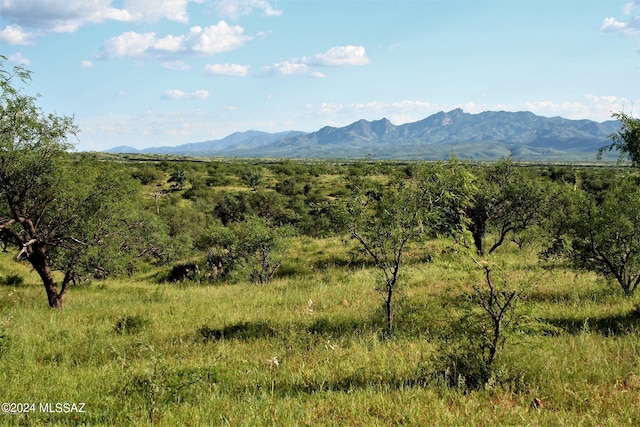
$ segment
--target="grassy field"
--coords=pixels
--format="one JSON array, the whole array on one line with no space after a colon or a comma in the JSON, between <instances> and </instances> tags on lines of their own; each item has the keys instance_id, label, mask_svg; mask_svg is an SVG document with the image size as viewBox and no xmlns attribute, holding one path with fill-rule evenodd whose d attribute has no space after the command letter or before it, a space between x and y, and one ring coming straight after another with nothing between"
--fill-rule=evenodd
<instances>
[{"instance_id":1,"label":"grassy field","mask_svg":"<svg viewBox=\"0 0 640 427\"><path fill-rule=\"evenodd\" d=\"M30 413L0 415L0 425L191 425L276 425L353 425L357 426L422 425L614 426L640 425L640 317L636 299L625 298L619 289L591 276L537 261L537 248L504 247L490 260L498 277L522 288L526 297L515 310L518 320L498 358L493 379L479 391L446 381L447 354L465 340L462 318L478 314L469 295L473 284L482 283L482 271L466 256L444 241L429 242L435 254L429 263L417 252L408 253L394 335L385 338L380 295L375 291L376 272L364 262L352 262L341 239L298 238L276 280L271 285L174 283L160 283L161 270L151 270L127 280L111 280L74 287L68 294L64 311L48 310L44 293L35 275L25 265L14 263L9 254L2 254L0 270L0 340L0 401L35 404ZM82 404L84 412L45 412L57 403Z\"/></svg>"}]
</instances>

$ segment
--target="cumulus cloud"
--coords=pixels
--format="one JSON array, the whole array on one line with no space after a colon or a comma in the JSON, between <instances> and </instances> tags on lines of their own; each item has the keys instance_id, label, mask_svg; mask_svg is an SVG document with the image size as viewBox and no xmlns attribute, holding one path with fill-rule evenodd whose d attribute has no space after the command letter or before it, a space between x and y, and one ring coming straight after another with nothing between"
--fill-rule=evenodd
<instances>
[{"instance_id":1,"label":"cumulus cloud","mask_svg":"<svg viewBox=\"0 0 640 427\"><path fill-rule=\"evenodd\" d=\"M207 74L214 75L239 76L246 76L248 72L249 66L245 66L237 64L230 64L209 64L205 65L205 71Z\"/></svg>"},{"instance_id":2,"label":"cumulus cloud","mask_svg":"<svg viewBox=\"0 0 640 427\"><path fill-rule=\"evenodd\" d=\"M34 44L35 40L35 35L24 31L23 28L17 25L10 25L0 30L0 43L10 45L27 45Z\"/></svg>"},{"instance_id":3,"label":"cumulus cloud","mask_svg":"<svg viewBox=\"0 0 640 427\"><path fill-rule=\"evenodd\" d=\"M625 106L633 105L638 103L623 97L590 94L586 94L583 100L552 101L548 100L536 101L527 101L523 103L524 108L538 114L546 116L560 116L572 119L589 119L603 121L611 119L612 112L617 111L624 110Z\"/></svg>"},{"instance_id":4,"label":"cumulus cloud","mask_svg":"<svg viewBox=\"0 0 640 427\"><path fill-rule=\"evenodd\" d=\"M185 34L176 36L170 35L158 39L156 32L140 33L130 31L108 39L104 44L98 56L100 59L121 58L127 57L134 58L184 56L204 55L205 56L236 49L240 47L252 37L244 35L244 29L239 26L232 26L221 20L218 24L207 27L194 26Z\"/></svg>"},{"instance_id":5,"label":"cumulus cloud","mask_svg":"<svg viewBox=\"0 0 640 427\"><path fill-rule=\"evenodd\" d=\"M294 60L285 61L275 64L271 67L267 67L266 71L269 73L271 72L275 72L283 76L289 76L297 74L307 74L309 71L309 66L303 63L301 63L296 59L292 59Z\"/></svg>"},{"instance_id":6,"label":"cumulus cloud","mask_svg":"<svg viewBox=\"0 0 640 427\"><path fill-rule=\"evenodd\" d=\"M369 60L366 54L366 49L362 46L357 46L350 45L346 46L342 46L334 47L322 53L317 54L312 57L306 57L301 62L312 65L337 66L344 66L353 65L357 66L369 64Z\"/></svg>"},{"instance_id":7,"label":"cumulus cloud","mask_svg":"<svg viewBox=\"0 0 640 427\"><path fill-rule=\"evenodd\" d=\"M640 0L635 0L625 4L623 8L624 13L629 18L621 21L613 17L605 18L601 26L601 30L607 32L619 32L628 35L640 35L640 15L636 14L635 17L633 14L636 8L640 8Z\"/></svg>"},{"instance_id":8,"label":"cumulus cloud","mask_svg":"<svg viewBox=\"0 0 640 427\"><path fill-rule=\"evenodd\" d=\"M350 45L346 46L339 46L331 48L325 52L319 53L310 57L296 58L281 62L267 68L265 72L270 73L275 72L283 76L288 76L298 74L307 74L317 78L323 78L327 76L315 68L321 66L360 66L368 64L370 61L363 46L357 46Z\"/></svg>"},{"instance_id":9,"label":"cumulus cloud","mask_svg":"<svg viewBox=\"0 0 640 427\"><path fill-rule=\"evenodd\" d=\"M80 66L83 68L92 68L94 65L92 61L87 60L83 60L82 62L81 60Z\"/></svg>"},{"instance_id":10,"label":"cumulus cloud","mask_svg":"<svg viewBox=\"0 0 640 427\"><path fill-rule=\"evenodd\" d=\"M209 92L205 90L197 90L193 92L189 93L178 89L172 90L167 90L162 93L161 99L168 100L191 99L207 99L209 96Z\"/></svg>"},{"instance_id":11,"label":"cumulus cloud","mask_svg":"<svg viewBox=\"0 0 640 427\"><path fill-rule=\"evenodd\" d=\"M0 15L11 24L0 31L0 41L7 44L22 44L33 43L37 36L50 33L73 32L84 25L101 23L109 21L132 22L156 22L162 19L166 19L186 24L189 20L187 7L190 2L200 3L205 0L124 0L121 7L112 7L113 0L3 0L0 3Z\"/></svg>"},{"instance_id":12,"label":"cumulus cloud","mask_svg":"<svg viewBox=\"0 0 640 427\"><path fill-rule=\"evenodd\" d=\"M272 7L269 1L265 0L219 0L216 5L216 10L219 15L226 18L237 19L242 16L248 15L255 9L262 10L263 14L267 16L280 16L283 12Z\"/></svg>"},{"instance_id":13,"label":"cumulus cloud","mask_svg":"<svg viewBox=\"0 0 640 427\"><path fill-rule=\"evenodd\" d=\"M9 63L20 66L27 65L31 64L31 61L23 56L22 53L18 52L8 57L8 59Z\"/></svg>"}]
</instances>

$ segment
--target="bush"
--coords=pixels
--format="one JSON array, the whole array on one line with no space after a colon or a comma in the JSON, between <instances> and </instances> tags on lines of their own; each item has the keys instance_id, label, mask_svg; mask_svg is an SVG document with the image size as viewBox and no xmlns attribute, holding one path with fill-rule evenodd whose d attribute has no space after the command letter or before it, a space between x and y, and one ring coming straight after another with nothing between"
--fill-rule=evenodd
<instances>
[{"instance_id":1,"label":"bush","mask_svg":"<svg viewBox=\"0 0 640 427\"><path fill-rule=\"evenodd\" d=\"M139 315L134 315L132 316L127 316L122 318L117 321L114 327L114 332L121 335L134 334L138 333L148 326L150 322L146 317Z\"/></svg>"},{"instance_id":2,"label":"bush","mask_svg":"<svg viewBox=\"0 0 640 427\"><path fill-rule=\"evenodd\" d=\"M11 274L13 275L8 275L8 276L1 279L0 278L0 283L10 286L18 286L23 284L24 282L24 278L16 274Z\"/></svg>"},{"instance_id":3,"label":"bush","mask_svg":"<svg viewBox=\"0 0 640 427\"><path fill-rule=\"evenodd\" d=\"M211 278L215 280L223 280L227 279L236 266L241 260L234 254L232 250L218 246L212 246L207 253L207 261L208 273Z\"/></svg>"},{"instance_id":4,"label":"bush","mask_svg":"<svg viewBox=\"0 0 640 427\"><path fill-rule=\"evenodd\" d=\"M168 280L171 282L177 282L187 280L194 280L199 277L200 273L199 266L195 263L183 263L174 266L171 270L169 274Z\"/></svg>"}]
</instances>

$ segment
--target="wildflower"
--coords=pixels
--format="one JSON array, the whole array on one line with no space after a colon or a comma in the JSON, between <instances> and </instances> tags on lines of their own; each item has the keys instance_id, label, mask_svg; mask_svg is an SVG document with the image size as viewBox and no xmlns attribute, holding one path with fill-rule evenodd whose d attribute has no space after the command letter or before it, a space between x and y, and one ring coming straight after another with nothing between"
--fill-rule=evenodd
<instances>
[{"instance_id":1,"label":"wildflower","mask_svg":"<svg viewBox=\"0 0 640 427\"><path fill-rule=\"evenodd\" d=\"M273 358L267 360L267 363L270 367L272 369L279 366L279 361L277 357L273 357Z\"/></svg>"}]
</instances>

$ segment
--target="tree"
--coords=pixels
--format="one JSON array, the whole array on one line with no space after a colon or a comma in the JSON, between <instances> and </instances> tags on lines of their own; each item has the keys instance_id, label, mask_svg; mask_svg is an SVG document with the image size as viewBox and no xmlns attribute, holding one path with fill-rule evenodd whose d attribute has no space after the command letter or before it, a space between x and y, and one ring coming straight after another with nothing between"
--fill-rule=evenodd
<instances>
[{"instance_id":1,"label":"tree","mask_svg":"<svg viewBox=\"0 0 640 427\"><path fill-rule=\"evenodd\" d=\"M248 171L241 176L241 180L249 187L255 191L262 185L264 179L262 174L258 169L253 169Z\"/></svg>"},{"instance_id":2,"label":"tree","mask_svg":"<svg viewBox=\"0 0 640 427\"><path fill-rule=\"evenodd\" d=\"M608 146L600 148L598 152L599 159L605 151L611 151L615 150L620 152L620 158L628 157L634 167L640 167L640 119L632 117L623 112L612 113L612 117L620 121L621 127L618 131L610 136L612 143Z\"/></svg>"},{"instance_id":3,"label":"tree","mask_svg":"<svg viewBox=\"0 0 640 427\"><path fill-rule=\"evenodd\" d=\"M466 212L470 220L469 228L478 254L482 255L485 251L484 242L488 230L497 232L497 237L489 249L488 253L492 253L503 244L507 237L525 230L538 222L545 206L544 200L546 191L543 186L532 177L527 176L511 159L505 159L481 171L473 201L466 206Z\"/></svg>"},{"instance_id":4,"label":"tree","mask_svg":"<svg viewBox=\"0 0 640 427\"><path fill-rule=\"evenodd\" d=\"M112 245L114 237L126 235L117 217L125 211L120 205L125 195L136 193L113 169L111 165L99 165L86 159L73 160L67 151L71 146L67 139L78 132L72 118L43 113L35 104L35 98L22 93L12 85L15 78L25 83L30 80L30 73L19 67L10 72L5 71L1 62L6 58L0 57L0 199L0 234L4 243L18 247L17 257L30 263L41 279L51 308L62 308L62 302L69 285L82 273L91 270L97 274L111 260L107 254L95 252L97 246L118 250L120 245ZM59 288L53 274L56 269L65 274ZM114 227L120 227L121 232L114 232Z\"/></svg>"},{"instance_id":5,"label":"tree","mask_svg":"<svg viewBox=\"0 0 640 427\"><path fill-rule=\"evenodd\" d=\"M345 202L341 210L341 221L353 239L357 241L381 274L382 278L381 284L377 289L382 296L385 312L387 334L393 331L394 312L394 297L397 291L403 258L409 244L413 242L418 242L423 235L445 231L443 225L448 223L448 216L454 214L444 207L465 205L459 198L465 191L470 175L448 171L441 165L432 166L420 165L410 172L411 177L394 179L385 186L372 180L351 175L347 178L352 194Z\"/></svg>"},{"instance_id":6,"label":"tree","mask_svg":"<svg viewBox=\"0 0 640 427\"><path fill-rule=\"evenodd\" d=\"M520 317L516 313L517 305L523 298L525 282L510 285L503 273L496 281L492 267L485 262L480 263L474 260L484 271L484 280L474 278L473 293L469 299L471 305L466 308L466 314L460 319L459 323L453 322L455 335L464 337L463 341L452 346L444 351L442 358L445 363L443 373L446 380L452 385L465 386L475 390L484 386L495 376L495 364L501 351L504 347L510 330Z\"/></svg>"},{"instance_id":7,"label":"tree","mask_svg":"<svg viewBox=\"0 0 640 427\"><path fill-rule=\"evenodd\" d=\"M252 215L245 221L234 225L233 230L239 245L239 253L249 271L250 281L262 285L267 285L272 281L283 260L287 250L287 238L294 235L294 229L289 226L275 226L264 218Z\"/></svg>"},{"instance_id":8,"label":"tree","mask_svg":"<svg viewBox=\"0 0 640 427\"><path fill-rule=\"evenodd\" d=\"M603 195L601 201L596 200L594 195L578 190L579 194L574 199L577 204L571 211L572 215L565 226L568 243L561 253L569 259L575 267L600 274L606 278L617 281L626 295L631 296L640 284L640 188L638 178L624 177L616 180L608 192Z\"/></svg>"},{"instance_id":9,"label":"tree","mask_svg":"<svg viewBox=\"0 0 640 427\"><path fill-rule=\"evenodd\" d=\"M271 283L285 256L288 248L287 240L296 233L292 226L277 226L271 221L265 218L254 215L249 215L246 220L226 226L215 227L212 231L211 240L214 242L207 253L207 262L211 277L218 280L223 280L230 276L231 271L242 269L246 272L253 283L264 285Z\"/></svg>"},{"instance_id":10,"label":"tree","mask_svg":"<svg viewBox=\"0 0 640 427\"><path fill-rule=\"evenodd\" d=\"M172 184L171 188L175 190L182 190L186 184L187 180L186 174L184 170L178 170L171 173L169 178L167 182Z\"/></svg>"}]
</instances>

